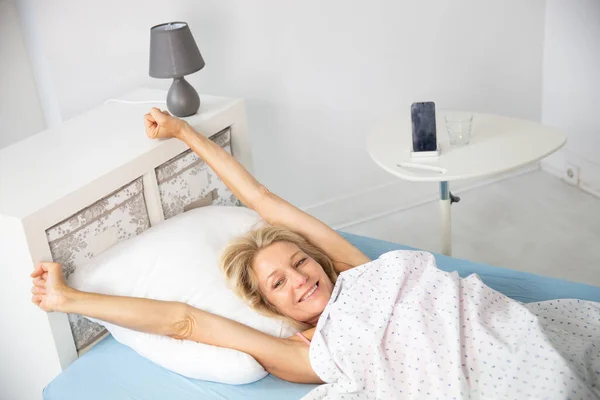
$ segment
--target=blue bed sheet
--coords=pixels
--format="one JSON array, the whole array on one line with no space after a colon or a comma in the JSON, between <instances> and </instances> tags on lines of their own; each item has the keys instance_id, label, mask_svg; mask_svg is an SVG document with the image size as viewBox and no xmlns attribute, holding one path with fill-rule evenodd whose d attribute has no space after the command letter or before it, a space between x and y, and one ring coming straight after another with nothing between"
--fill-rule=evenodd
<instances>
[{"instance_id":1,"label":"blue bed sheet","mask_svg":"<svg viewBox=\"0 0 600 400\"><path fill-rule=\"evenodd\" d=\"M293 384L276 378L270 375L261 380L251 384L234 386L186 378L162 368L140 356L128 347L115 341L110 335L70 366L44 389L44 400L165 400L238 399L284 400L300 398L310 391L315 385ZM439 268L448 271L457 271L462 277L476 272L486 284L512 298L524 302L540 301L558 298L575 298L596 301L600 301L600 288L491 266L457 259L435 254ZM397 249L411 249L405 246L350 234L341 233L373 260L385 252Z\"/></svg>"}]
</instances>

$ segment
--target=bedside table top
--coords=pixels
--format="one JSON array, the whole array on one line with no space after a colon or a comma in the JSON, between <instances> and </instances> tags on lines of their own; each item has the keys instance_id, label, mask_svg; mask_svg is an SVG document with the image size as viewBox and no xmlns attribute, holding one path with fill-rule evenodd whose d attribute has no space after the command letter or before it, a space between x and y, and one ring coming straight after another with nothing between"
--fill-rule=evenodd
<instances>
[{"instance_id":1,"label":"bedside table top","mask_svg":"<svg viewBox=\"0 0 600 400\"><path fill-rule=\"evenodd\" d=\"M444 119L445 111L436 112L437 139L441 152L438 158L412 158L410 153L412 149L412 131L410 114L391 116L377 127L367 138L367 146L368 152L375 163L388 172L401 178L411 181L428 181L432 182L457 180L487 176L505 172L539 160L553 153L566 143L566 135L559 130L526 120L489 114L474 113L470 145L458 147L450 146ZM407 167L406 164L416 164L422 168Z\"/></svg>"}]
</instances>

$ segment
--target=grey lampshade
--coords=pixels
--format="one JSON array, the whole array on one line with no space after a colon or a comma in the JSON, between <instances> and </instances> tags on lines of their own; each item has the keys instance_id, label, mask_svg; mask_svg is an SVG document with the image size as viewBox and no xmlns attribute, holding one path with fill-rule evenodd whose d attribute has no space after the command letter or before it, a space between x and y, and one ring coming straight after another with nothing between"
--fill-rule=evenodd
<instances>
[{"instance_id":1,"label":"grey lampshade","mask_svg":"<svg viewBox=\"0 0 600 400\"><path fill-rule=\"evenodd\" d=\"M205 64L187 23L183 22L172 22L158 25L151 28L150 52L150 60L149 73L151 77L158 78L171 78L182 77L198 71L203 68Z\"/></svg>"}]
</instances>

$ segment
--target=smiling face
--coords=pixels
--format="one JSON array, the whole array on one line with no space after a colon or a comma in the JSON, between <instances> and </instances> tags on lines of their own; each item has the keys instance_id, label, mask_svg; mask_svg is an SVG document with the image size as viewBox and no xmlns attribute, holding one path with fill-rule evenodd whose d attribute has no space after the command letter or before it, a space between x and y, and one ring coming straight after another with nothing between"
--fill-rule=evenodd
<instances>
[{"instance_id":1,"label":"smiling face","mask_svg":"<svg viewBox=\"0 0 600 400\"><path fill-rule=\"evenodd\" d=\"M279 312L295 320L315 325L329 300L333 289L333 284L319 263L307 255L295 244L288 242L276 242L258 252L254 260L253 269L258 280L260 291L272 305L276 307Z\"/></svg>"}]
</instances>

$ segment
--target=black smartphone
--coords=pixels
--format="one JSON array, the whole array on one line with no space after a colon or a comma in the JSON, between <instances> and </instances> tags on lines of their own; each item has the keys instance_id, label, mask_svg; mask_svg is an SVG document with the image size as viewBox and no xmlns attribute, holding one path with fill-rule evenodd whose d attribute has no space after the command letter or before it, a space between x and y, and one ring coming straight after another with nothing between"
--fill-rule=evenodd
<instances>
[{"instance_id":1,"label":"black smartphone","mask_svg":"<svg viewBox=\"0 0 600 400\"><path fill-rule=\"evenodd\" d=\"M436 119L435 116L435 102L416 102L411 105L412 132L413 152L433 151L437 151Z\"/></svg>"}]
</instances>

